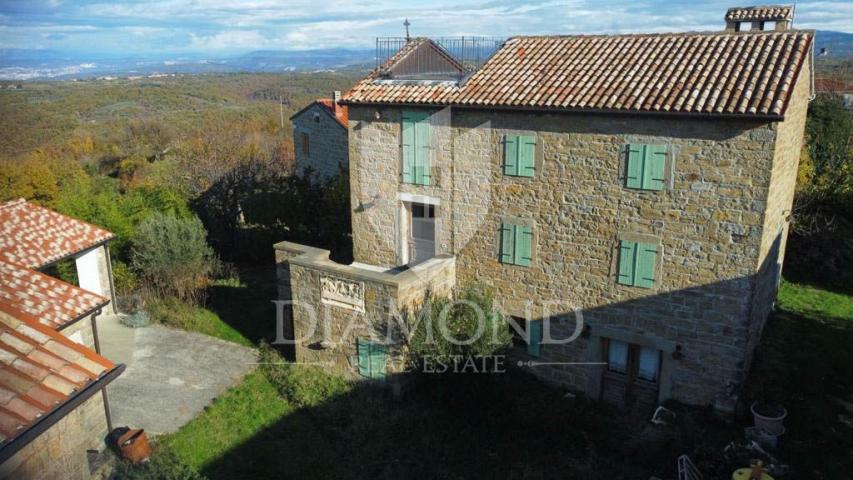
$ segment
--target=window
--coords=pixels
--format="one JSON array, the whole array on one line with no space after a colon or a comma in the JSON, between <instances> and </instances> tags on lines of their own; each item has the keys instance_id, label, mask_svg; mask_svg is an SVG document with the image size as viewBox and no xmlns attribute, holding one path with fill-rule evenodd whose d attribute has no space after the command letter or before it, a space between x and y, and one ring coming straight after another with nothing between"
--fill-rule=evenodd
<instances>
[{"instance_id":1,"label":"window","mask_svg":"<svg viewBox=\"0 0 853 480\"><path fill-rule=\"evenodd\" d=\"M607 364L607 372L625 375L631 378L636 378L650 382L657 382L659 377L661 354L660 350L655 349L612 339L603 339Z\"/></svg>"},{"instance_id":2,"label":"window","mask_svg":"<svg viewBox=\"0 0 853 480\"><path fill-rule=\"evenodd\" d=\"M657 257L657 244L645 243L622 240L620 243L620 248L618 262L618 273L617 282L624 285L636 286L643 288L653 288L655 281L655 268Z\"/></svg>"},{"instance_id":3,"label":"window","mask_svg":"<svg viewBox=\"0 0 853 480\"><path fill-rule=\"evenodd\" d=\"M403 182L418 185L430 185L430 168L431 132L429 112L420 111L404 111L402 117L402 157Z\"/></svg>"},{"instance_id":4,"label":"window","mask_svg":"<svg viewBox=\"0 0 853 480\"><path fill-rule=\"evenodd\" d=\"M380 344L372 342L362 338L357 338L357 347L359 374L365 377L375 379L384 379L386 372L386 350L384 346Z\"/></svg>"},{"instance_id":5,"label":"window","mask_svg":"<svg viewBox=\"0 0 853 480\"><path fill-rule=\"evenodd\" d=\"M532 259L532 251L533 233L531 227L506 223L502 223L501 228L500 251L500 260L502 263L522 266L529 266Z\"/></svg>"},{"instance_id":6,"label":"window","mask_svg":"<svg viewBox=\"0 0 853 480\"><path fill-rule=\"evenodd\" d=\"M535 138L530 135L506 135L504 138L504 174L510 176L533 177L535 172Z\"/></svg>"},{"instance_id":7,"label":"window","mask_svg":"<svg viewBox=\"0 0 853 480\"><path fill-rule=\"evenodd\" d=\"M629 144L628 148L626 182L626 187L634 189L649 190L662 190L664 185L664 178L666 155L666 150L664 145L658 145Z\"/></svg>"},{"instance_id":8,"label":"window","mask_svg":"<svg viewBox=\"0 0 853 480\"><path fill-rule=\"evenodd\" d=\"M310 138L308 133L302 133L302 153L306 156L310 154L309 151L310 147L309 142L310 142Z\"/></svg>"},{"instance_id":9,"label":"window","mask_svg":"<svg viewBox=\"0 0 853 480\"><path fill-rule=\"evenodd\" d=\"M608 370L618 373L626 374L628 370L628 355L629 349L627 343L614 340L609 341L608 358Z\"/></svg>"}]
</instances>

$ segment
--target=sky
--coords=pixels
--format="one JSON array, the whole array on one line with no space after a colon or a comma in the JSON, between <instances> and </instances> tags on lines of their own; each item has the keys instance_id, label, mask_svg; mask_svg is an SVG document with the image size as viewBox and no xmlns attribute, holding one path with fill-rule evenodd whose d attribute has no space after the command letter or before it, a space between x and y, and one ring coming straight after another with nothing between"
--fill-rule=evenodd
<instances>
[{"instance_id":1,"label":"sky","mask_svg":"<svg viewBox=\"0 0 853 480\"><path fill-rule=\"evenodd\" d=\"M725 9L738 5L732 1L646 0L538 0L527 2L503 0L356 0L352 1L292 0L0 0L0 49L42 49L76 53L139 56L175 54L216 56L259 50L299 50L325 48L367 49L373 47L375 36L404 36L403 19L409 18L412 35L434 36L481 35L503 37L522 34L558 34L656 32L723 29ZM796 8L795 27L853 32L853 0L843 1L799 1ZM745 4L755 4L755 0L746 0Z\"/></svg>"}]
</instances>

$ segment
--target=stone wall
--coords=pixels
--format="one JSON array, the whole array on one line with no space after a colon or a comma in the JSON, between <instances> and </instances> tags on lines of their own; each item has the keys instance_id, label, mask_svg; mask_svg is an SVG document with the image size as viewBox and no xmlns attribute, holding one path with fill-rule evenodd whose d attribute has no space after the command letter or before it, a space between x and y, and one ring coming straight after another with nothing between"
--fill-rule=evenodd
<instances>
[{"instance_id":1,"label":"stone wall","mask_svg":"<svg viewBox=\"0 0 853 480\"><path fill-rule=\"evenodd\" d=\"M297 363L318 365L351 378L358 378L357 337L371 338L381 342L390 336L394 341L387 345L388 361L386 366L388 375L405 370L405 353L400 326L405 312L414 310L430 292L440 295L449 295L455 283L455 262L452 257L436 258L407 270L390 272L356 265L342 265L329 260L329 251L285 242L275 245L280 300L292 300L294 306L287 316L293 327L285 326L285 332L292 330ZM321 291L323 281L341 282L356 288L357 304L347 304L348 299L333 301Z\"/></svg>"},{"instance_id":2,"label":"stone wall","mask_svg":"<svg viewBox=\"0 0 853 480\"><path fill-rule=\"evenodd\" d=\"M91 478L87 450L101 451L105 448L104 439L108 432L102 394L98 392L24 447L0 466L0 479L30 479L51 480L86 479Z\"/></svg>"},{"instance_id":3,"label":"stone wall","mask_svg":"<svg viewBox=\"0 0 853 480\"><path fill-rule=\"evenodd\" d=\"M811 58L803 62L803 69L796 84L786 113L785 120L775 125L777 133L775 145L775 158L771 174L771 183L766 202L767 206L764 216L764 224L757 267L757 273L750 327L747 367L751 361L754 348L760 339L763 327L775 300L783 263L793 204L799 161L804 142L804 132L809 100L812 94L811 75Z\"/></svg>"},{"instance_id":4,"label":"stone wall","mask_svg":"<svg viewBox=\"0 0 853 480\"><path fill-rule=\"evenodd\" d=\"M564 318L556 329L573 330L573 316L564 314L580 307L593 333L568 345L542 347L543 361L574 362L599 359L597 330L632 338L649 346L681 347L679 360L669 365L669 395L695 405L711 403L715 395L743 378L747 364L752 306L750 297L766 234L765 218L775 157L782 142L800 143L803 128L796 119L789 126L757 121L496 111L433 110L432 186L400 184L400 108L353 106L349 108L354 255L357 262L392 267L399 261L399 191L441 199L437 214L439 253L457 255L458 282L483 281L495 286L497 301L507 315L525 316L532 307L534 319L553 300L560 304L550 309ZM651 291L615 283L619 239L638 238L653 239L660 247L657 281ZM625 148L628 143L664 144L668 152L665 187L663 191L637 191L624 188ZM499 225L505 219L534 225L534 258L529 268L498 263ZM502 135L526 133L537 137L537 171L534 179L502 175ZM533 370L550 381L594 393L597 371L579 365ZM792 187L778 182L769 201L784 204ZM777 127L786 139L777 141ZM800 91L795 102L805 102Z\"/></svg>"},{"instance_id":5,"label":"stone wall","mask_svg":"<svg viewBox=\"0 0 853 480\"><path fill-rule=\"evenodd\" d=\"M315 173L317 179L325 180L348 168L348 141L347 130L322 107L316 103L292 119L294 145L297 173L304 176L306 168L310 167ZM309 139L309 146L307 154L303 148L303 134L307 134Z\"/></svg>"},{"instance_id":6,"label":"stone wall","mask_svg":"<svg viewBox=\"0 0 853 480\"><path fill-rule=\"evenodd\" d=\"M62 329L60 331L65 337L69 338L94 351L96 350L95 346L94 331L92 327L92 315L89 315Z\"/></svg>"}]
</instances>

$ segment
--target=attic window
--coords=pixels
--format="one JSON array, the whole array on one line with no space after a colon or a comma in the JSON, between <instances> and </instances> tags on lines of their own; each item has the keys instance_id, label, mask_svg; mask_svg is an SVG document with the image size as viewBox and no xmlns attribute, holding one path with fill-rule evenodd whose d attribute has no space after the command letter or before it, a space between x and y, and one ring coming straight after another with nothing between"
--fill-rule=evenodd
<instances>
[{"instance_id":1,"label":"attic window","mask_svg":"<svg viewBox=\"0 0 853 480\"><path fill-rule=\"evenodd\" d=\"M318 113L314 113L313 119L315 123L320 123L320 114Z\"/></svg>"}]
</instances>

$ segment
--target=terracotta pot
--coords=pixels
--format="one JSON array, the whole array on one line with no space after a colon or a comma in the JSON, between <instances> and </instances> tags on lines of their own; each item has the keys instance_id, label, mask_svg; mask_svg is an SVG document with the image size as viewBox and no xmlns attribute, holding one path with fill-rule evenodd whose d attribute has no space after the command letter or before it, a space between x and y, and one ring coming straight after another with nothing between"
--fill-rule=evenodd
<instances>
[{"instance_id":1,"label":"terracotta pot","mask_svg":"<svg viewBox=\"0 0 853 480\"><path fill-rule=\"evenodd\" d=\"M785 431L783 424L783 422L787 415L787 410L781 406L774 406L778 408L778 410L775 414L771 414L768 412L761 411L760 407L758 402L754 402L751 406L751 411L754 418L754 426L771 435L777 436L782 435Z\"/></svg>"},{"instance_id":2,"label":"terracotta pot","mask_svg":"<svg viewBox=\"0 0 853 480\"><path fill-rule=\"evenodd\" d=\"M119 437L117 443L121 452L122 458L134 464L138 464L148 461L151 453L150 447L147 440L147 437L143 429L128 430L128 431Z\"/></svg>"}]
</instances>

